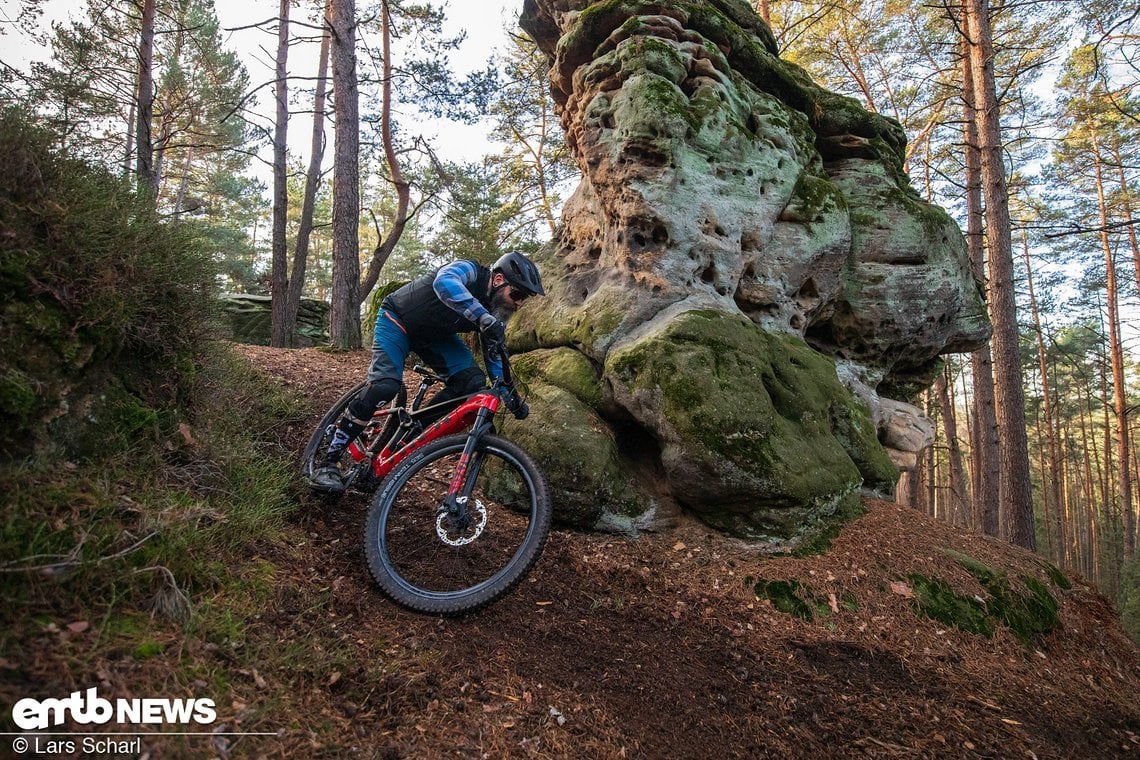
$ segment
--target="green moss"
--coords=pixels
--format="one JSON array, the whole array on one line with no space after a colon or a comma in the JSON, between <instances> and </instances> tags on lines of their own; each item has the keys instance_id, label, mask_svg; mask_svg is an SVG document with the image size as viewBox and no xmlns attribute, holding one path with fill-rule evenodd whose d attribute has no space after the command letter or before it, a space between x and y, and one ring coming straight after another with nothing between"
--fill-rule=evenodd
<instances>
[{"instance_id":1,"label":"green moss","mask_svg":"<svg viewBox=\"0 0 1140 760\"><path fill-rule=\"evenodd\" d=\"M833 615L831 602L826 596L816 593L795 579L767 581L761 579L757 583L749 576L745 581L745 585L751 588L759 599L768 599L776 610L792 615L806 621L823 620ZM857 611L859 607L856 598L849 592L844 592L837 601L840 608L850 612Z\"/></svg>"},{"instance_id":2,"label":"green moss","mask_svg":"<svg viewBox=\"0 0 1140 760\"><path fill-rule=\"evenodd\" d=\"M990 638L994 631L994 621L980 601L957 594L951 586L944 581L919 574L911 574L907 576L915 595L914 606L919 614L967 632L979 634Z\"/></svg>"},{"instance_id":3,"label":"green moss","mask_svg":"<svg viewBox=\"0 0 1140 760\"><path fill-rule=\"evenodd\" d=\"M844 525L866 513L866 509L860 499L853 496L842 500L835 514L822 521L816 531L803 541L792 551L792 555L798 557L804 557L822 554L829 550L833 542L840 534Z\"/></svg>"},{"instance_id":4,"label":"green moss","mask_svg":"<svg viewBox=\"0 0 1140 760\"><path fill-rule=\"evenodd\" d=\"M1072 584L1068 578L1062 572L1062 571L1052 564L1043 560L1039 560L1039 564L1047 575L1052 583L1063 590L1071 590Z\"/></svg>"},{"instance_id":5,"label":"green moss","mask_svg":"<svg viewBox=\"0 0 1140 760\"><path fill-rule=\"evenodd\" d=\"M758 598L770 600L775 609L807 621L813 621L815 614L814 597L807 588L803 587L795 580L781 580L777 581L761 581L754 586L754 591Z\"/></svg>"},{"instance_id":6,"label":"green moss","mask_svg":"<svg viewBox=\"0 0 1140 760\"><path fill-rule=\"evenodd\" d=\"M160 654L164 651L164 645L156 641L150 640L139 643L132 651L132 657L137 660L141 660L156 656Z\"/></svg>"},{"instance_id":7,"label":"green moss","mask_svg":"<svg viewBox=\"0 0 1140 760\"><path fill-rule=\"evenodd\" d=\"M511 360L516 375L525 381L540 379L569 393L590 407L596 408L601 401L602 394L598 376L593 364L580 352L570 348L548 350L539 350L520 355Z\"/></svg>"},{"instance_id":8,"label":"green moss","mask_svg":"<svg viewBox=\"0 0 1140 760\"><path fill-rule=\"evenodd\" d=\"M1017 580L1026 592L1020 591L1013 587L1006 573L991 568L974 557L945 548L943 552L978 580L988 596L983 600L959 595L944 582L917 575L910 576L916 595L916 605L920 613L967 631L991 636L997 625L1004 625L1024 645L1031 648L1040 637L1055 629L1058 624L1058 602L1040 581L1028 575L1020 575Z\"/></svg>"},{"instance_id":9,"label":"green moss","mask_svg":"<svg viewBox=\"0 0 1140 760\"><path fill-rule=\"evenodd\" d=\"M12 417L22 426L28 422L39 405L39 398L31 378L23 372L15 368L11 368L0 377L0 414Z\"/></svg>"},{"instance_id":10,"label":"green moss","mask_svg":"<svg viewBox=\"0 0 1140 760\"><path fill-rule=\"evenodd\" d=\"M731 531L783 541L798 540L841 514L840 503L853 497L862 480L860 470L875 474L875 483L893 479L893 468L887 471L885 455L872 432L867 413L839 382L832 362L793 336L766 333L742 317L707 310L684 313L637 343L609 354L605 373L629 393L651 398L662 419L660 436L679 438L687 457L719 483L705 492L685 491L686 502L708 522ZM848 411L835 412L834 404Z\"/></svg>"},{"instance_id":11,"label":"green moss","mask_svg":"<svg viewBox=\"0 0 1140 760\"><path fill-rule=\"evenodd\" d=\"M646 512L650 505L633 488L634 479L628 459L623 456L610 429L594 411L568 390L547 383L539 376L533 375L528 384L531 415L524 423L505 422L504 433L525 449L541 466L552 491L556 520L583 528L593 528L601 522L616 528L626 524L633 525L632 519ZM555 366L560 369L578 364L565 353L577 353L568 349L552 353Z\"/></svg>"},{"instance_id":12,"label":"green moss","mask_svg":"<svg viewBox=\"0 0 1140 760\"><path fill-rule=\"evenodd\" d=\"M840 209L846 209L847 204L842 193L837 186L828 179L804 172L799 175L793 191L792 200L782 213L782 219L809 224L824 221L825 214Z\"/></svg>"}]
</instances>

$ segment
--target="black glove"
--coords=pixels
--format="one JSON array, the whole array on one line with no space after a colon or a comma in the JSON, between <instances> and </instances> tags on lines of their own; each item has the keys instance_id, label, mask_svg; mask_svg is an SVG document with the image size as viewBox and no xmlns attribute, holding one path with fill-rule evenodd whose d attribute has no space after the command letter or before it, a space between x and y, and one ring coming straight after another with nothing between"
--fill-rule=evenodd
<instances>
[{"instance_id":1,"label":"black glove","mask_svg":"<svg viewBox=\"0 0 1140 760\"><path fill-rule=\"evenodd\" d=\"M502 390L502 396L508 408L517 419L521 420L526 418L529 414L529 407L521 398L515 389L511 388Z\"/></svg>"},{"instance_id":2,"label":"black glove","mask_svg":"<svg viewBox=\"0 0 1140 760\"><path fill-rule=\"evenodd\" d=\"M482 341L485 349L498 348L505 347L506 340L504 323L489 313L485 313L479 320L479 327Z\"/></svg>"}]
</instances>

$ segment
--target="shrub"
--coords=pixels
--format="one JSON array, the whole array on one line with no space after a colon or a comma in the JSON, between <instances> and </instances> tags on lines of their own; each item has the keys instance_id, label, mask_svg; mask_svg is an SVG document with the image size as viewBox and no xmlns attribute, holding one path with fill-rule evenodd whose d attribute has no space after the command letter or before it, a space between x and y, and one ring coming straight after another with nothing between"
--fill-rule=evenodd
<instances>
[{"instance_id":1,"label":"shrub","mask_svg":"<svg viewBox=\"0 0 1140 760\"><path fill-rule=\"evenodd\" d=\"M79 458L121 447L169 420L169 412L183 402L214 306L214 267L192 224L165 223L137 199L128 183L51 147L53 136L17 109L0 110L0 309L0 455L25 459L51 452Z\"/></svg>"}]
</instances>

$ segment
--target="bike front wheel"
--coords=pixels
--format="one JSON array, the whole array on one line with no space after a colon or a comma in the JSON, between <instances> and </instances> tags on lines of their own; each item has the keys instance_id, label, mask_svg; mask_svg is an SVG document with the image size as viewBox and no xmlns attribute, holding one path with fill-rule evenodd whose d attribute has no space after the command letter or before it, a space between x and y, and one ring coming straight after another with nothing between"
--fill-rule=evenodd
<instances>
[{"instance_id":1,"label":"bike front wheel","mask_svg":"<svg viewBox=\"0 0 1140 760\"><path fill-rule=\"evenodd\" d=\"M366 525L365 554L371 573L385 594L401 605L422 613L449 615L471 612L492 602L509 592L525 575L540 556L551 526L550 490L535 463L517 445L493 435L482 436L470 464L468 477L476 480L466 504L466 521L447 511L445 505L448 490L468 437L463 433L436 440L413 454L385 479L371 505Z\"/></svg>"}]
</instances>

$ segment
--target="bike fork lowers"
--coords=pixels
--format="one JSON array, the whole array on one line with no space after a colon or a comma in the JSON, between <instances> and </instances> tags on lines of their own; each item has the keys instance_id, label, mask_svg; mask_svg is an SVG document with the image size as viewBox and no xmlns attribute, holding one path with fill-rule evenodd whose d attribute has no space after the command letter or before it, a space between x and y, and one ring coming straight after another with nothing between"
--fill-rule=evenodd
<instances>
[{"instance_id":1,"label":"bike fork lowers","mask_svg":"<svg viewBox=\"0 0 1140 760\"><path fill-rule=\"evenodd\" d=\"M490 418L493 413L486 408L480 408L477 415L451 479L447 496L443 506L447 512L453 516L461 526L465 528L470 519L468 507L468 502L478 476L482 459L475 459L475 452L482 438L491 428Z\"/></svg>"}]
</instances>

